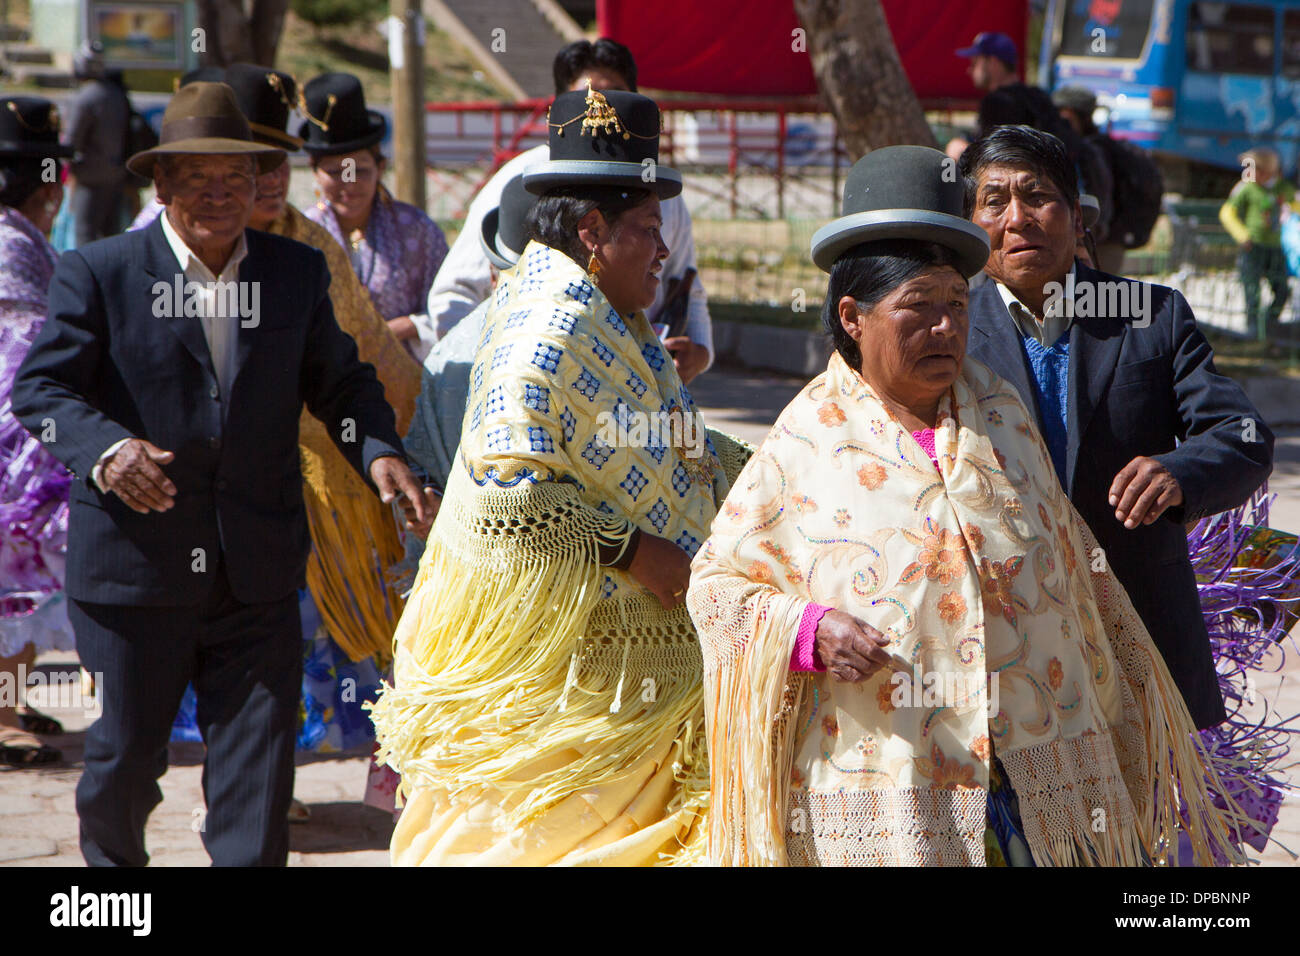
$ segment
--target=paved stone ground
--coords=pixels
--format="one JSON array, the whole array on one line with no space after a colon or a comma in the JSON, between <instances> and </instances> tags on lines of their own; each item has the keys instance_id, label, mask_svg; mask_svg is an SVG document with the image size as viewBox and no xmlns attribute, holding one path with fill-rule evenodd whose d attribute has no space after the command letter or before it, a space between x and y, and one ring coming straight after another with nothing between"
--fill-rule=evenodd
<instances>
[{"instance_id":1,"label":"paved stone ground","mask_svg":"<svg viewBox=\"0 0 1300 956\"><path fill-rule=\"evenodd\" d=\"M79 774L84 730L94 719L81 708L53 706L67 699L42 707L64 721L68 734L51 741L63 749L66 763L53 769L21 770L0 767L0 866L81 866L73 792ZM312 819L291 828L290 866L386 865L392 823L387 814L361 804L368 762L365 753L300 757L294 794L311 809ZM200 783L202 745L172 745L170 769L161 780L164 799L149 820L146 840L154 865L195 866L209 863L197 829L203 806ZM803 384L798 380L730 370L709 372L692 389L709 423L751 441L759 442L778 413ZM1283 530L1300 531L1300 431L1280 439L1272 490L1279 494L1272 523ZM1300 653L1291 653L1285 671L1262 683L1261 690L1286 717L1300 713ZM1274 836L1300 854L1300 799L1293 797L1285 807ZM37 664L46 675L76 669L74 654L44 655ZM1296 865L1291 856L1274 844L1258 858L1264 865Z\"/></svg>"}]
</instances>

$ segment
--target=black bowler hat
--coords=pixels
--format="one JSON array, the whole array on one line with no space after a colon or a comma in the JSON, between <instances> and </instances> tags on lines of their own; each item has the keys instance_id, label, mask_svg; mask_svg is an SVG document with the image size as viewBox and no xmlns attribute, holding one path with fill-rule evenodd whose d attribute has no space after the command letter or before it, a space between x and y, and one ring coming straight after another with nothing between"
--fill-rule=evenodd
<instances>
[{"instance_id":1,"label":"black bowler hat","mask_svg":"<svg viewBox=\"0 0 1300 956\"><path fill-rule=\"evenodd\" d=\"M527 242L526 218L537 198L526 190L522 174L511 179L504 188L499 205L491 210L483 219L480 236L481 245L489 260L500 270L511 268L516 264Z\"/></svg>"},{"instance_id":2,"label":"black bowler hat","mask_svg":"<svg viewBox=\"0 0 1300 956\"><path fill-rule=\"evenodd\" d=\"M357 77L344 73L326 73L312 79L303 88L298 107L308 118L299 129L299 136L304 140L303 149L312 155L325 156L352 152L375 145L384 138L387 123L381 113L366 107L362 85Z\"/></svg>"},{"instance_id":3,"label":"black bowler hat","mask_svg":"<svg viewBox=\"0 0 1300 956\"><path fill-rule=\"evenodd\" d=\"M0 99L0 157L49 158L65 158L73 156L74 148L59 144L60 117L57 108L47 99L29 96L14 96Z\"/></svg>"},{"instance_id":4,"label":"black bowler hat","mask_svg":"<svg viewBox=\"0 0 1300 956\"><path fill-rule=\"evenodd\" d=\"M196 82L225 82L225 71L222 67L210 66L203 66L182 74L176 81L173 92L177 91L181 87Z\"/></svg>"},{"instance_id":5,"label":"black bowler hat","mask_svg":"<svg viewBox=\"0 0 1300 956\"><path fill-rule=\"evenodd\" d=\"M289 74L253 64L235 63L226 68L224 82L232 88L241 110L248 120L255 140L295 151L303 146L302 140L285 132L287 124L297 100L297 85Z\"/></svg>"},{"instance_id":6,"label":"black bowler hat","mask_svg":"<svg viewBox=\"0 0 1300 956\"><path fill-rule=\"evenodd\" d=\"M812 257L818 267L829 273L839 255L860 243L884 239L912 239L938 243L951 249L958 255L960 271L968 278L979 272L988 260L989 248L986 232L963 217L964 185L954 163L938 150L919 146L894 146L874 150L856 162L846 178L841 217L822 227L812 236Z\"/></svg>"},{"instance_id":7,"label":"black bowler hat","mask_svg":"<svg viewBox=\"0 0 1300 956\"><path fill-rule=\"evenodd\" d=\"M550 160L524 172L524 183L529 192L540 194L559 186L609 185L652 190L661 198L676 196L682 191L682 177L675 169L657 163L661 116L657 103L647 97L627 91L596 91L588 86L588 90L566 92L556 98L548 114Z\"/></svg>"}]
</instances>

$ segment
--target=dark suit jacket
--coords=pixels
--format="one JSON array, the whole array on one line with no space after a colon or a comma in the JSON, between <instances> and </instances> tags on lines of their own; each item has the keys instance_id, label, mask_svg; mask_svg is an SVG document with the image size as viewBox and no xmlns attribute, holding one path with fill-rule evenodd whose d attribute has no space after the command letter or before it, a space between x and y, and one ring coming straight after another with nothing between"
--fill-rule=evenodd
<instances>
[{"instance_id":1,"label":"dark suit jacket","mask_svg":"<svg viewBox=\"0 0 1300 956\"><path fill-rule=\"evenodd\" d=\"M1149 327L1137 327L1121 317L1076 317L1071 327L1066 492L1094 533L1165 660L1199 728L1214 725L1225 717L1187 545L1184 522L1235 508L1250 498L1271 472L1274 437L1238 384L1216 372L1211 347L1197 327L1190 306L1177 290L1150 284ZM1031 375L1017 328L991 279L970 295L968 353L1014 384L1029 408L1039 414ZM1162 462L1182 486L1184 506L1170 509L1154 524L1126 531L1107 500L1111 481L1124 465L1140 454ZM1076 298L1086 282L1133 282L1077 265ZM1249 441L1248 418L1254 422L1255 441Z\"/></svg>"},{"instance_id":2,"label":"dark suit jacket","mask_svg":"<svg viewBox=\"0 0 1300 956\"><path fill-rule=\"evenodd\" d=\"M245 603L276 601L302 585L310 542L302 495L297 432L303 403L328 427L343 455L364 478L374 457L403 453L393 414L372 366L359 360L354 340L337 326L327 294L329 276L324 255L304 244L260 231L245 230L248 254L239 267L239 282L261 283L257 326L240 327L236 342L238 371L228 396L221 396L199 317L156 315L154 285L185 279L158 220L143 230L99 241L62 255L51 282L48 319L17 374L12 400L15 415L37 436L48 419L54 423L54 440L45 445L79 479L72 484L66 586L70 598L92 603L170 606L197 604L208 594L221 556L234 596ZM137 515L112 493L102 494L90 479L93 466L108 447L124 437L142 438L176 455L163 469L177 488L173 509Z\"/></svg>"}]
</instances>

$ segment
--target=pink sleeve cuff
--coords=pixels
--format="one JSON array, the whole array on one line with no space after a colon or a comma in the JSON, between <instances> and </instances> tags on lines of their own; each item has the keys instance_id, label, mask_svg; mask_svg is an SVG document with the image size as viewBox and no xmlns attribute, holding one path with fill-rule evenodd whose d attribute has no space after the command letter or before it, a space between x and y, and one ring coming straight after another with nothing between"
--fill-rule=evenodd
<instances>
[{"instance_id":1,"label":"pink sleeve cuff","mask_svg":"<svg viewBox=\"0 0 1300 956\"><path fill-rule=\"evenodd\" d=\"M790 664L790 671L823 672L827 670L815 651L815 639L818 626L825 613L832 608L809 601L802 615Z\"/></svg>"}]
</instances>

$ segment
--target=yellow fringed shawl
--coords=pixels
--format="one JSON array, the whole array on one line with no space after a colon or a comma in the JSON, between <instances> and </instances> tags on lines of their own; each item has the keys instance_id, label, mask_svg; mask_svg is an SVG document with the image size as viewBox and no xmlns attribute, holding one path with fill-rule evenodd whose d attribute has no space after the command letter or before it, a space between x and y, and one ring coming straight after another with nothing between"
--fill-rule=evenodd
<instances>
[{"instance_id":1,"label":"yellow fringed shawl","mask_svg":"<svg viewBox=\"0 0 1300 956\"><path fill-rule=\"evenodd\" d=\"M711 450L705 453L715 478L702 481L687 472L673 448L611 446L600 441L602 411L653 412L670 403L695 408L644 317L620 318L571 259L532 242L517 267L502 274L472 373L465 427L448 488L395 638L394 687L385 687L371 713L380 747L376 759L399 771L407 804L393 843L394 862L558 863L683 862L701 858L707 789L699 644L684 606L666 610L626 573L598 565L598 536L623 515L647 532L697 547L728 484ZM743 462L744 448L718 435L730 463Z\"/></svg>"},{"instance_id":2,"label":"yellow fringed shawl","mask_svg":"<svg viewBox=\"0 0 1300 956\"><path fill-rule=\"evenodd\" d=\"M403 553L392 509L381 501L339 453L324 426L307 411L302 412L299 437L305 501L313 547L307 566L307 583L329 633L350 658L357 661L374 656L382 669L391 655L391 635L402 609L401 597L388 582L387 570L402 559ZM399 434L406 431L421 384L420 367L383 322L353 270L344 251L325 229L288 204L284 214L267 230L317 248L325 254L330 273L329 295L338 326L355 339L360 359L374 366L396 415Z\"/></svg>"},{"instance_id":3,"label":"yellow fringed shawl","mask_svg":"<svg viewBox=\"0 0 1300 956\"><path fill-rule=\"evenodd\" d=\"M842 864L982 865L990 753L996 751L1018 796L1026 841L1038 865L1139 865L1145 855L1159 862L1176 844L1180 794L1198 864L1211 863L1211 845L1239 861L1204 783L1223 793L1167 669L1090 533L1058 486L1047 450L1015 390L970 358L942 406L934 440L941 471L839 355L786 409L735 485L694 563L688 602L704 648L706 708L711 766L710 859L728 865ZM856 685L788 670L801 614L809 600L848 612L885 632L895 665ZM921 691L935 677L948 681L934 697Z\"/></svg>"}]
</instances>

